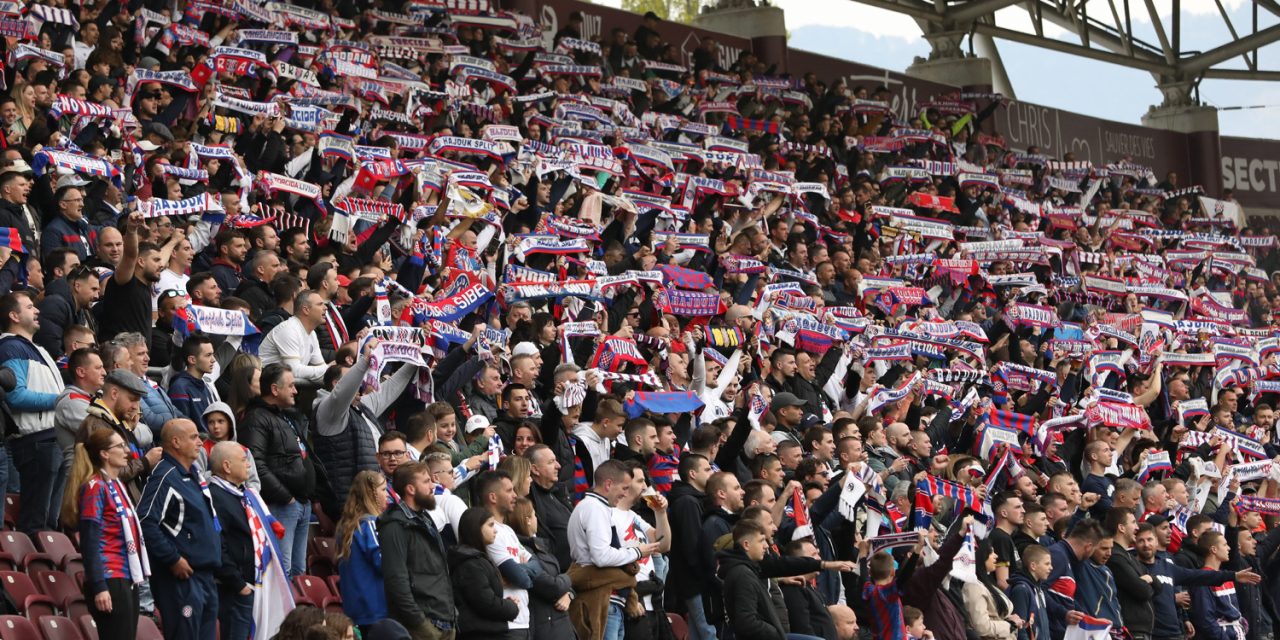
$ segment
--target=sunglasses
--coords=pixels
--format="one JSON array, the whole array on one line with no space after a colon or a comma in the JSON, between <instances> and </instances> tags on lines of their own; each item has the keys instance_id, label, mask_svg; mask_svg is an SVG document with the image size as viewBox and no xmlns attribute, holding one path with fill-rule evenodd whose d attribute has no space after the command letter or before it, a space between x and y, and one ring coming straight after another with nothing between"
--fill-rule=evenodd
<instances>
[{"instance_id":1,"label":"sunglasses","mask_svg":"<svg viewBox=\"0 0 1280 640\"><path fill-rule=\"evenodd\" d=\"M174 289L169 289L171 290L166 290L159 295L158 299L162 300L179 297L182 293Z\"/></svg>"},{"instance_id":2,"label":"sunglasses","mask_svg":"<svg viewBox=\"0 0 1280 640\"><path fill-rule=\"evenodd\" d=\"M159 92L151 92L147 93L141 95L141 99L150 99L157 100L161 97Z\"/></svg>"}]
</instances>

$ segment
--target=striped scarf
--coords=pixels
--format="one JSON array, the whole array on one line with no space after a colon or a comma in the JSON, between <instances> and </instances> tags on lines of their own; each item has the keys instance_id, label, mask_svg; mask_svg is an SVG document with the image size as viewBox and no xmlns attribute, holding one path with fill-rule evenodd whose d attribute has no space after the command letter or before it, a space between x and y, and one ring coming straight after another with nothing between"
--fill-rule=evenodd
<instances>
[{"instance_id":1,"label":"striped scarf","mask_svg":"<svg viewBox=\"0 0 1280 640\"><path fill-rule=\"evenodd\" d=\"M769 134L777 135L780 131L781 126L779 122L760 119L752 119L744 118L738 115L731 114L726 116L724 125L727 129L735 131L740 130L746 130L763 132Z\"/></svg>"},{"instance_id":2,"label":"striped scarf","mask_svg":"<svg viewBox=\"0 0 1280 640\"><path fill-rule=\"evenodd\" d=\"M570 448L574 451L573 492L572 501L575 506L582 500L590 489L590 485L587 480L584 465L578 447L579 442L577 437L571 433L567 435Z\"/></svg>"},{"instance_id":3,"label":"striped scarf","mask_svg":"<svg viewBox=\"0 0 1280 640\"><path fill-rule=\"evenodd\" d=\"M138 518L127 492L117 479L102 477L107 493L121 520L131 582L135 584L143 583L150 575L149 561Z\"/></svg>"}]
</instances>

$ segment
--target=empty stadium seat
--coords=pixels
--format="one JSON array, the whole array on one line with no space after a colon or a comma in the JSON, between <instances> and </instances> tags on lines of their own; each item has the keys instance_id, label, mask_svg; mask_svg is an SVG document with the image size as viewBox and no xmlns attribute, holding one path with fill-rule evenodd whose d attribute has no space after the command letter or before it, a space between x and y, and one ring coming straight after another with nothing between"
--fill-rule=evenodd
<instances>
[{"instance_id":1,"label":"empty stadium seat","mask_svg":"<svg viewBox=\"0 0 1280 640\"><path fill-rule=\"evenodd\" d=\"M295 593L300 597L299 601L304 600L318 607L328 609L335 604L340 608L341 604L341 596L331 591L329 585L320 577L309 575L301 575L293 578L294 588Z\"/></svg>"},{"instance_id":2,"label":"empty stadium seat","mask_svg":"<svg viewBox=\"0 0 1280 640\"><path fill-rule=\"evenodd\" d=\"M78 624L84 640L99 640L96 623L89 614L78 618Z\"/></svg>"},{"instance_id":3,"label":"empty stadium seat","mask_svg":"<svg viewBox=\"0 0 1280 640\"><path fill-rule=\"evenodd\" d=\"M0 536L0 550L9 555L18 568L26 569L34 563L38 569L55 570L59 568L53 558L46 554L38 552L31 539L24 533L17 531L1 531Z\"/></svg>"},{"instance_id":4,"label":"empty stadium seat","mask_svg":"<svg viewBox=\"0 0 1280 640\"><path fill-rule=\"evenodd\" d=\"M60 571L39 571L35 578L36 587L66 614L69 602L78 599L83 600L82 590L70 576ZM76 618L68 613L68 617Z\"/></svg>"},{"instance_id":5,"label":"empty stadium seat","mask_svg":"<svg viewBox=\"0 0 1280 640\"><path fill-rule=\"evenodd\" d=\"M13 493L6 493L5 498L3 517L4 528L11 530L16 528L16 520L20 503L20 498L19 494Z\"/></svg>"},{"instance_id":6,"label":"empty stadium seat","mask_svg":"<svg viewBox=\"0 0 1280 640\"><path fill-rule=\"evenodd\" d=\"M39 628L45 640L84 640L83 635L77 625L69 618L58 616L45 616L39 619Z\"/></svg>"},{"instance_id":7,"label":"empty stadium seat","mask_svg":"<svg viewBox=\"0 0 1280 640\"><path fill-rule=\"evenodd\" d=\"M81 556L71 539L63 533L56 531L41 531L36 534L35 542L40 551L49 556L64 570L68 563L73 560L79 561Z\"/></svg>"},{"instance_id":8,"label":"empty stadium seat","mask_svg":"<svg viewBox=\"0 0 1280 640\"><path fill-rule=\"evenodd\" d=\"M310 575L326 578L337 574L336 551L335 541L332 537L316 536L309 541L310 552L308 558L308 570Z\"/></svg>"},{"instance_id":9,"label":"empty stadium seat","mask_svg":"<svg viewBox=\"0 0 1280 640\"><path fill-rule=\"evenodd\" d=\"M41 635L34 623L27 619L19 616L0 616L0 640L42 640Z\"/></svg>"},{"instance_id":10,"label":"empty stadium seat","mask_svg":"<svg viewBox=\"0 0 1280 640\"><path fill-rule=\"evenodd\" d=\"M39 591L35 584L27 574L18 572L0 572L0 583L10 598L23 614L31 620L38 620L41 615L56 615L54 601Z\"/></svg>"},{"instance_id":11,"label":"empty stadium seat","mask_svg":"<svg viewBox=\"0 0 1280 640\"><path fill-rule=\"evenodd\" d=\"M334 574L325 579L332 593L341 597L340 582L340 575Z\"/></svg>"},{"instance_id":12,"label":"empty stadium seat","mask_svg":"<svg viewBox=\"0 0 1280 640\"><path fill-rule=\"evenodd\" d=\"M152 619L145 615L139 615L138 626L136 636L137 640L164 640L163 634Z\"/></svg>"},{"instance_id":13,"label":"empty stadium seat","mask_svg":"<svg viewBox=\"0 0 1280 640\"><path fill-rule=\"evenodd\" d=\"M315 535L331 537L335 535L336 527L336 522L326 514L319 503L312 503L312 513L315 518L318 531Z\"/></svg>"}]
</instances>

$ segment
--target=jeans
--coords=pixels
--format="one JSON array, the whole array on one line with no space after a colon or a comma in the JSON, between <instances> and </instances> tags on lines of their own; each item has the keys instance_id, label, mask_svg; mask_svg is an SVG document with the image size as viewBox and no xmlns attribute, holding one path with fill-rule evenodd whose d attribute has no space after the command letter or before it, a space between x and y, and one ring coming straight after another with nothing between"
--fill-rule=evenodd
<instances>
[{"instance_id":1,"label":"jeans","mask_svg":"<svg viewBox=\"0 0 1280 640\"><path fill-rule=\"evenodd\" d=\"M686 599L687 613L688 640L717 640L716 628L707 621L706 615L701 594Z\"/></svg>"},{"instance_id":2,"label":"jeans","mask_svg":"<svg viewBox=\"0 0 1280 640\"><path fill-rule=\"evenodd\" d=\"M21 502L17 519L17 529L29 535L33 535L40 531L57 529L58 504L54 503L55 485L62 462L62 453L51 428L42 432L18 437L8 441L9 455L15 460L22 485Z\"/></svg>"},{"instance_id":3,"label":"jeans","mask_svg":"<svg viewBox=\"0 0 1280 640\"><path fill-rule=\"evenodd\" d=\"M253 609L255 594L252 592L243 596L236 592L224 590L220 590L218 616L223 640L248 640L253 626Z\"/></svg>"},{"instance_id":4,"label":"jeans","mask_svg":"<svg viewBox=\"0 0 1280 640\"><path fill-rule=\"evenodd\" d=\"M610 602L609 609L603 640L623 640L625 627L624 624L623 607L613 602Z\"/></svg>"},{"instance_id":5,"label":"jeans","mask_svg":"<svg viewBox=\"0 0 1280 640\"><path fill-rule=\"evenodd\" d=\"M269 505L270 513L284 526L285 534L279 545L281 556L281 565L287 572L290 578L306 574L306 554L311 514L311 507L309 503L295 502L285 505Z\"/></svg>"}]
</instances>

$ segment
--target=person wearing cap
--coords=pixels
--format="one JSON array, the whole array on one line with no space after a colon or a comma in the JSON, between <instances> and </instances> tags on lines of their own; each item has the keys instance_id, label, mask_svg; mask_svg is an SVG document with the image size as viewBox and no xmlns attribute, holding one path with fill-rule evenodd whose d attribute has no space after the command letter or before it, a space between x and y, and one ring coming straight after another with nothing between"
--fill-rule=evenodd
<instances>
[{"instance_id":1,"label":"person wearing cap","mask_svg":"<svg viewBox=\"0 0 1280 640\"><path fill-rule=\"evenodd\" d=\"M106 375L99 397L89 405L85 419L80 424L75 440L77 444L85 443L93 432L100 429L111 429L121 437L129 448L129 461L125 469L120 472L119 479L128 487L131 497L135 499L140 495L145 476L160 460L162 451L158 446L144 451L132 427L129 427L123 417L138 411L140 402L151 390L136 377L121 369L117 369Z\"/></svg>"},{"instance_id":2,"label":"person wearing cap","mask_svg":"<svg viewBox=\"0 0 1280 640\"><path fill-rule=\"evenodd\" d=\"M793 440L799 443L801 431L805 414L804 409L806 404L804 400L792 393L784 391L774 395L768 407L774 414L776 422L773 434L774 441Z\"/></svg>"},{"instance_id":3,"label":"person wearing cap","mask_svg":"<svg viewBox=\"0 0 1280 640\"><path fill-rule=\"evenodd\" d=\"M377 338L367 340L353 366L332 365L325 372L323 386L314 400L316 428L314 436L316 455L323 465L334 496L339 501L344 500L357 473L364 470L379 469L378 441L386 432L382 417L417 375L418 367L406 362L388 378L382 381L377 390L370 389L364 384L372 366L371 355L380 343Z\"/></svg>"},{"instance_id":4,"label":"person wearing cap","mask_svg":"<svg viewBox=\"0 0 1280 640\"><path fill-rule=\"evenodd\" d=\"M46 254L57 248L66 247L72 249L82 261L88 257L97 241L97 232L84 218L85 198L83 187L90 183L74 173L62 177L58 180L55 195L58 213L46 226L41 241L41 253Z\"/></svg>"},{"instance_id":5,"label":"person wearing cap","mask_svg":"<svg viewBox=\"0 0 1280 640\"><path fill-rule=\"evenodd\" d=\"M309 449L309 426L305 417L295 410L297 391L292 371L282 363L265 364L262 369L259 384L261 395L251 400L241 421L238 436L241 443L248 447L255 461L262 484L262 496L269 509L284 526L285 532L280 544L283 565L291 577L305 573L308 528L311 514L311 502L316 493L316 465Z\"/></svg>"},{"instance_id":6,"label":"person wearing cap","mask_svg":"<svg viewBox=\"0 0 1280 640\"><path fill-rule=\"evenodd\" d=\"M208 433L204 418L206 408L218 399L216 391L206 380L206 376L212 376L216 367L216 362L213 342L210 337L203 334L196 333L189 336L183 341L180 352L183 369L171 378L169 386L169 397L180 414L196 423L201 433Z\"/></svg>"}]
</instances>

